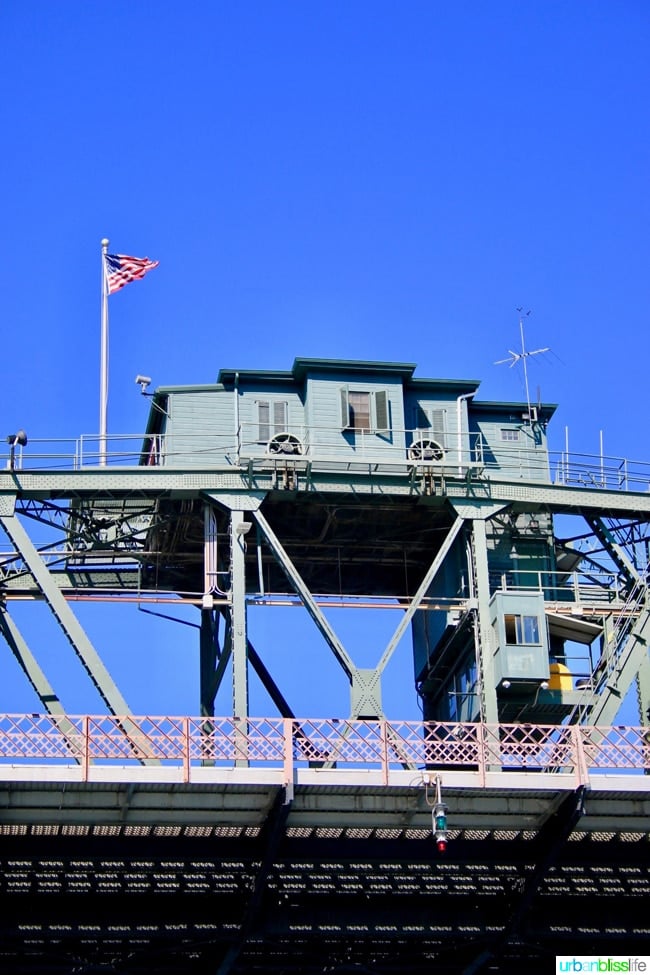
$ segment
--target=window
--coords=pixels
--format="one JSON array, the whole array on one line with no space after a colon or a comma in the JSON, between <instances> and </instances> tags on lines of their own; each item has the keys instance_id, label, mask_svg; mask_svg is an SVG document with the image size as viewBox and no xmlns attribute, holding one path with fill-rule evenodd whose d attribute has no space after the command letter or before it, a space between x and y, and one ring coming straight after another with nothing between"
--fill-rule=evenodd
<instances>
[{"instance_id":1,"label":"window","mask_svg":"<svg viewBox=\"0 0 650 975\"><path fill-rule=\"evenodd\" d=\"M539 621L538 617L533 615L513 614L504 614L505 628L506 644L511 645L541 645L539 629Z\"/></svg>"},{"instance_id":2,"label":"window","mask_svg":"<svg viewBox=\"0 0 650 975\"><path fill-rule=\"evenodd\" d=\"M370 432L370 394L366 392L349 392L348 397L349 420L350 428L366 432Z\"/></svg>"},{"instance_id":3,"label":"window","mask_svg":"<svg viewBox=\"0 0 650 975\"><path fill-rule=\"evenodd\" d=\"M414 409L413 413L414 427L413 436L414 440L425 439L433 440L446 450L447 446L447 409L418 404Z\"/></svg>"},{"instance_id":4,"label":"window","mask_svg":"<svg viewBox=\"0 0 650 975\"><path fill-rule=\"evenodd\" d=\"M517 428L502 428L500 432L502 441L515 442L519 441L520 437L520 430Z\"/></svg>"},{"instance_id":5,"label":"window","mask_svg":"<svg viewBox=\"0 0 650 975\"><path fill-rule=\"evenodd\" d=\"M388 394L386 390L378 390L374 392L364 391L352 391L343 386L340 391L341 411L341 424L343 429L368 433L372 432L380 434L388 434L390 427Z\"/></svg>"},{"instance_id":6,"label":"window","mask_svg":"<svg viewBox=\"0 0 650 975\"><path fill-rule=\"evenodd\" d=\"M258 442L266 443L274 436L279 433L286 432L288 423L288 403L285 401L271 401L261 400L257 401L258 421Z\"/></svg>"}]
</instances>

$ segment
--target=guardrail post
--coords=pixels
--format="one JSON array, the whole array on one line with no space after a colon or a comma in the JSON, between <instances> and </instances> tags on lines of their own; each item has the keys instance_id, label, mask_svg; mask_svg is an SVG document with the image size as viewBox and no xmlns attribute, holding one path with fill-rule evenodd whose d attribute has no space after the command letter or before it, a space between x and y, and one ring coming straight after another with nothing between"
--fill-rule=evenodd
<instances>
[{"instance_id":1,"label":"guardrail post","mask_svg":"<svg viewBox=\"0 0 650 975\"><path fill-rule=\"evenodd\" d=\"M386 719L380 719L380 733L381 739L382 761L383 784L387 786L389 782L388 744L388 731Z\"/></svg>"},{"instance_id":2,"label":"guardrail post","mask_svg":"<svg viewBox=\"0 0 650 975\"><path fill-rule=\"evenodd\" d=\"M572 743L574 755L574 763L577 786L588 786L589 782L589 772L586 753L584 747L582 736L582 728L578 725L574 725L571 729Z\"/></svg>"},{"instance_id":3,"label":"guardrail post","mask_svg":"<svg viewBox=\"0 0 650 975\"><path fill-rule=\"evenodd\" d=\"M90 759L90 744L89 740L90 730L90 719L88 715L84 715L82 721L82 778L84 782L88 782Z\"/></svg>"},{"instance_id":4,"label":"guardrail post","mask_svg":"<svg viewBox=\"0 0 650 975\"><path fill-rule=\"evenodd\" d=\"M284 770L285 804L293 801L294 789L294 774L293 751L293 719L289 718L283 718L283 736Z\"/></svg>"},{"instance_id":5,"label":"guardrail post","mask_svg":"<svg viewBox=\"0 0 650 975\"><path fill-rule=\"evenodd\" d=\"M479 782L482 787L486 786L487 755L487 727L483 722L477 725L477 746L478 760Z\"/></svg>"},{"instance_id":6,"label":"guardrail post","mask_svg":"<svg viewBox=\"0 0 650 975\"><path fill-rule=\"evenodd\" d=\"M186 715L182 720L183 744L183 781L187 784L190 780L190 719Z\"/></svg>"}]
</instances>

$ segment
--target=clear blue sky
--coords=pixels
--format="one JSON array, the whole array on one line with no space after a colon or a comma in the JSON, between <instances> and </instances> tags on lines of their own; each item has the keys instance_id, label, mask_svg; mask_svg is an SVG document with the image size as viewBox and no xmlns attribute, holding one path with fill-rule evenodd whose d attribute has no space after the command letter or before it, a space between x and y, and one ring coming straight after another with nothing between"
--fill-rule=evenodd
<instances>
[{"instance_id":1,"label":"clear blue sky","mask_svg":"<svg viewBox=\"0 0 650 975\"><path fill-rule=\"evenodd\" d=\"M24 426L31 438L72 437L98 430L100 238L110 237L112 251L159 259L161 267L111 298L110 432L140 432L147 408L133 380L138 371L153 377L154 385L212 382L220 367L289 368L295 355L415 361L419 376L482 379L482 398L522 399L522 373L492 364L518 343L517 306L533 309L526 326L528 347L551 346L552 353L531 362L531 387L560 406L550 441L561 449L567 424L573 449L597 453L602 429L607 453L649 460L645 399L648 355L650 8L647 0L391 2L137 2L5 0L0 7L2 233L0 240L3 333L2 416L7 433ZM143 669L127 666L121 654L132 624L112 620L96 641L135 711L195 710L196 647L191 630L155 622L143 631ZM0 711L32 708L31 691L14 693L12 680L0 697ZM93 709L94 696L72 690L70 710Z\"/></svg>"}]
</instances>

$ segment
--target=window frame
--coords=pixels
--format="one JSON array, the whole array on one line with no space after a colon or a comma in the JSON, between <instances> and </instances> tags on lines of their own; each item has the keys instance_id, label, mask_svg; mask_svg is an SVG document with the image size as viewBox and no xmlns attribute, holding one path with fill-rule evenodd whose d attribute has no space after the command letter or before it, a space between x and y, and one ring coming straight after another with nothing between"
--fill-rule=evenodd
<instances>
[{"instance_id":1,"label":"window frame","mask_svg":"<svg viewBox=\"0 0 650 975\"><path fill-rule=\"evenodd\" d=\"M288 432L289 414L289 401L284 400L268 398L255 400L257 416L257 443L266 444L270 442L274 436L280 433ZM262 416L266 410L266 419Z\"/></svg>"},{"instance_id":2,"label":"window frame","mask_svg":"<svg viewBox=\"0 0 650 975\"><path fill-rule=\"evenodd\" d=\"M339 392L341 417L340 415L341 428L343 432L389 436L391 432L390 401L389 391L385 389L352 389L347 386L341 386ZM355 426L354 408L350 402L350 396L368 396L368 426Z\"/></svg>"},{"instance_id":3,"label":"window frame","mask_svg":"<svg viewBox=\"0 0 650 975\"><path fill-rule=\"evenodd\" d=\"M511 647L530 647L543 645L539 615L532 613L503 613L504 623L505 645Z\"/></svg>"}]
</instances>

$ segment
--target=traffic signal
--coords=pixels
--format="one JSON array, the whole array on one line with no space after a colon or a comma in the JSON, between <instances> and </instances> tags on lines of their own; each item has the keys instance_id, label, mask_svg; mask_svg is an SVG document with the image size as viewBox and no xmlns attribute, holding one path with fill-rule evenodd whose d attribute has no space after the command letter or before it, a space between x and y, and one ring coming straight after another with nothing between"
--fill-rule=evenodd
<instances>
[{"instance_id":1,"label":"traffic signal","mask_svg":"<svg viewBox=\"0 0 650 975\"><path fill-rule=\"evenodd\" d=\"M441 802L437 802L433 810L432 816L433 822L433 833L435 838L437 850L441 853L446 852L447 846L447 805Z\"/></svg>"}]
</instances>

